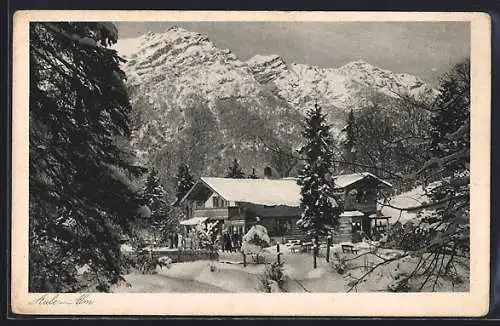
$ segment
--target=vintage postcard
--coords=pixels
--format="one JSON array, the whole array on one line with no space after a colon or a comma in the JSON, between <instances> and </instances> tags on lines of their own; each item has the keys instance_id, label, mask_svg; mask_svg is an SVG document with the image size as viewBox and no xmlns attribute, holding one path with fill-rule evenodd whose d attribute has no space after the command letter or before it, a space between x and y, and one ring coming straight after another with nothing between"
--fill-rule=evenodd
<instances>
[{"instance_id":1,"label":"vintage postcard","mask_svg":"<svg viewBox=\"0 0 500 326\"><path fill-rule=\"evenodd\" d=\"M18 314L127 315L351 316L481 316L487 314L489 301L491 28L488 14L468 12L236 12L138 11L16 11L13 28L13 118L11 311Z\"/></svg>"}]
</instances>

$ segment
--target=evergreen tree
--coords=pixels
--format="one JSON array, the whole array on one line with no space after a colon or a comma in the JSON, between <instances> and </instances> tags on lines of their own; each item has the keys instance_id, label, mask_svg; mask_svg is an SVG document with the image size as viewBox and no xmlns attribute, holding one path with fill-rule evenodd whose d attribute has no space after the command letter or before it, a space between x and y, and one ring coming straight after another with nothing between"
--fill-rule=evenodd
<instances>
[{"instance_id":1,"label":"evergreen tree","mask_svg":"<svg viewBox=\"0 0 500 326\"><path fill-rule=\"evenodd\" d=\"M450 74L444 77L437 101L437 107L431 120L431 156L420 172L427 178L428 190L431 200L431 204L435 210L435 215L430 217L431 222L438 220L441 224L441 229L435 234L439 241L435 240L434 246L444 245L444 240L458 248L469 248L469 234L470 172L469 168L470 158L470 87L469 60L455 66Z\"/></svg>"},{"instance_id":2,"label":"evergreen tree","mask_svg":"<svg viewBox=\"0 0 500 326\"><path fill-rule=\"evenodd\" d=\"M158 172L152 169L147 178L143 192L143 197L144 203L151 209L151 216L143 223L143 227L153 234L153 238L155 242L164 240L170 230L175 228L175 222L170 213L170 208L167 201L167 194L164 188L161 184L158 176Z\"/></svg>"},{"instance_id":3,"label":"evergreen tree","mask_svg":"<svg viewBox=\"0 0 500 326\"><path fill-rule=\"evenodd\" d=\"M158 176L158 172L153 168L148 175L143 192L143 197L146 203L151 210L153 212L160 207L162 202L165 202L166 192L164 188L161 184Z\"/></svg>"},{"instance_id":4,"label":"evergreen tree","mask_svg":"<svg viewBox=\"0 0 500 326\"><path fill-rule=\"evenodd\" d=\"M248 178L251 179L256 179L260 178L256 175L255 170L255 168L252 169L252 174L248 175Z\"/></svg>"},{"instance_id":5,"label":"evergreen tree","mask_svg":"<svg viewBox=\"0 0 500 326\"><path fill-rule=\"evenodd\" d=\"M332 151L333 140L330 131L330 127L326 122L326 115L322 113L321 107L316 104L314 108L307 112L305 129L302 134L306 142L304 146L299 150L299 154L303 157L303 165L298 182L301 187L301 204L302 214L297 224L303 229L318 243L318 237L327 235L330 228L336 224L340 210L334 197L333 186L330 178L333 168L334 155ZM314 266L316 269L316 264L317 248L314 252Z\"/></svg>"},{"instance_id":6,"label":"evergreen tree","mask_svg":"<svg viewBox=\"0 0 500 326\"><path fill-rule=\"evenodd\" d=\"M455 171L468 169L469 159L468 146L470 145L469 138L470 96L470 76L469 72L470 66L469 61L465 61L455 66L451 72L443 78L440 88L440 93L436 102L436 108L431 119L431 155L434 160L432 162L439 163L439 159L445 158L453 154L460 154L457 160L453 155L451 160L447 160L445 165L440 165L443 173L449 175L451 171Z\"/></svg>"},{"instance_id":7,"label":"evergreen tree","mask_svg":"<svg viewBox=\"0 0 500 326\"><path fill-rule=\"evenodd\" d=\"M355 137L356 139L355 130L356 126L355 125L355 120L353 110L351 109L348 116L346 126L342 130L345 134L345 138L342 143L344 160L343 164L340 165L341 170L346 171L356 172L356 165L353 163L356 163L356 154Z\"/></svg>"},{"instance_id":8,"label":"evergreen tree","mask_svg":"<svg viewBox=\"0 0 500 326\"><path fill-rule=\"evenodd\" d=\"M245 178L245 175L240 166L236 158L233 160L233 164L227 169L229 170L225 177L228 178L236 178L240 179Z\"/></svg>"},{"instance_id":9,"label":"evergreen tree","mask_svg":"<svg viewBox=\"0 0 500 326\"><path fill-rule=\"evenodd\" d=\"M54 292L77 291L88 284L81 284L76 272L78 266L87 265L99 284L98 289L106 292L110 283L120 278L120 238L137 212L140 196L133 190L129 180L141 173L141 169L132 164L132 154L123 147L130 135L128 116L131 110L124 84L125 75L119 68L120 59L115 51L107 47L117 42L117 29L110 23L89 22L85 23L36 23L30 24L30 33L29 162L30 227L29 258L29 290L35 292Z\"/></svg>"},{"instance_id":10,"label":"evergreen tree","mask_svg":"<svg viewBox=\"0 0 500 326\"><path fill-rule=\"evenodd\" d=\"M176 202L178 203L194 185L194 179L187 164L181 164L179 167L178 172L176 178L177 187L176 194Z\"/></svg>"}]
</instances>

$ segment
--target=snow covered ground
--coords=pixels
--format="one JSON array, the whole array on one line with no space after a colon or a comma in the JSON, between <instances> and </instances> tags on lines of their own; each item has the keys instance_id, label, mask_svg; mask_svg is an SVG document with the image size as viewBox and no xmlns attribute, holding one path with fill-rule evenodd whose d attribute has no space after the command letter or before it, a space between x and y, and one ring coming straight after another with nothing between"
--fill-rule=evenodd
<instances>
[{"instance_id":1,"label":"snow covered ground","mask_svg":"<svg viewBox=\"0 0 500 326\"><path fill-rule=\"evenodd\" d=\"M237 292L241 293L256 292L261 292L259 278L265 268L264 264L256 265L249 262L246 268L242 263L242 257L240 253L221 253L220 261L197 261L172 264L171 269L157 268L157 274L151 275L143 275L137 272L124 276L129 284L123 283L113 288L113 292L207 292L211 293L226 292ZM326 262L324 257L317 257L318 269L312 269L313 259L311 253L291 253L285 246L281 246L282 258L287 279L284 285L285 292L345 292L349 290L355 277L359 277L381 260L373 255L365 255L348 262L348 267L353 268L340 275L331 264ZM379 268L351 291L365 292L386 291L394 276L411 272L418 260L418 258L407 257L387 264ZM462 282L455 282L440 280L436 286L436 291L468 291L468 270L464 267L457 266ZM276 247L266 248L266 262L274 261L276 255ZM401 253L394 250L382 250L377 253L387 259ZM358 254L341 254L350 259L363 253L362 247ZM340 245L332 247L332 252L341 252ZM433 285L431 281L423 290L430 291ZM416 281L422 280L417 277Z\"/></svg>"}]
</instances>

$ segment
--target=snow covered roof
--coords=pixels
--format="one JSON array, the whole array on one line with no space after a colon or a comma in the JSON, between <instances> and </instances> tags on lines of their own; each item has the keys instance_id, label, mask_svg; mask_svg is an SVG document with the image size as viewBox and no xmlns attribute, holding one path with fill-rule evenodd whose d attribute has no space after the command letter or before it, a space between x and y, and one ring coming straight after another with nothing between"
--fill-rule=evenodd
<instances>
[{"instance_id":1,"label":"snow covered roof","mask_svg":"<svg viewBox=\"0 0 500 326\"><path fill-rule=\"evenodd\" d=\"M301 192L301 188L297 183L297 178L271 179L241 179L210 177L202 177L184 197L181 201L182 202L192 194L194 190L204 186L216 193L226 200L232 202L245 202L259 205L274 206L280 206L300 207ZM336 188L343 188L365 178L370 177L377 179L380 182L392 188L391 184L380 179L371 173L365 172L345 175L334 176L334 180Z\"/></svg>"},{"instance_id":2,"label":"snow covered roof","mask_svg":"<svg viewBox=\"0 0 500 326\"><path fill-rule=\"evenodd\" d=\"M197 183L186 195L183 200L189 196L192 190L201 183L207 186L226 200L234 202L243 202L261 205L273 206L284 205L282 206L298 207L300 204L300 187L294 179L238 179L228 178L202 177Z\"/></svg>"},{"instance_id":3,"label":"snow covered roof","mask_svg":"<svg viewBox=\"0 0 500 326\"><path fill-rule=\"evenodd\" d=\"M339 215L342 217L351 217L364 216L365 214L361 212L357 211L345 211L341 214Z\"/></svg>"},{"instance_id":4,"label":"snow covered roof","mask_svg":"<svg viewBox=\"0 0 500 326\"><path fill-rule=\"evenodd\" d=\"M377 209L379 209L383 215L391 217L390 222L392 224L396 222L400 222L403 224L410 220L414 220L418 218L418 212L410 209L410 208L419 206L429 201L429 197L427 195L425 190L421 185L409 191L396 195L390 198L388 202L389 205L384 205L384 203L379 203Z\"/></svg>"},{"instance_id":5,"label":"snow covered roof","mask_svg":"<svg viewBox=\"0 0 500 326\"><path fill-rule=\"evenodd\" d=\"M379 178L373 174L368 172L361 172L359 173L348 174L338 175L333 177L335 188L340 189L344 188L361 180L367 178L375 178L381 183L389 187L393 186L389 183Z\"/></svg>"}]
</instances>

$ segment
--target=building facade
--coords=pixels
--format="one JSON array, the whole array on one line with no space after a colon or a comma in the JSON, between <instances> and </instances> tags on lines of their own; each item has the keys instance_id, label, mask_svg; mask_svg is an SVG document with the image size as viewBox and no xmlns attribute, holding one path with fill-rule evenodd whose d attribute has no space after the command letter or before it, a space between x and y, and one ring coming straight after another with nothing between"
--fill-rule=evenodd
<instances>
[{"instance_id":1,"label":"building facade","mask_svg":"<svg viewBox=\"0 0 500 326\"><path fill-rule=\"evenodd\" d=\"M245 234L254 224L258 223L266 227L271 238L284 239L305 239L307 234L298 228L297 222L301 214L300 203L300 188L295 178L275 179L240 179L201 177L179 203L185 214L181 224L188 227L209 221L219 221L220 231L225 230L231 233ZM338 236L334 238L337 242L350 241L353 232L363 231L367 235L373 234L384 219L377 211L377 198L380 188L392 186L368 172L334 176L333 181L337 197L344 209L339 221Z\"/></svg>"}]
</instances>

